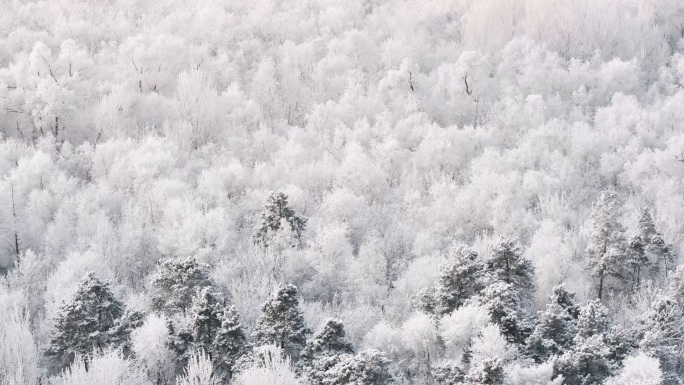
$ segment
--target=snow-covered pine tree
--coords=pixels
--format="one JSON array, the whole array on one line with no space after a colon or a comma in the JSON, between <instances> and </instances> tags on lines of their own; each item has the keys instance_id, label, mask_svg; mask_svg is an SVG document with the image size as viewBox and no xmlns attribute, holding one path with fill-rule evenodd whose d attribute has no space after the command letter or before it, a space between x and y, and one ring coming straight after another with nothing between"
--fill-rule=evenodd
<instances>
[{"instance_id":1,"label":"snow-covered pine tree","mask_svg":"<svg viewBox=\"0 0 684 385\"><path fill-rule=\"evenodd\" d=\"M518 292L513 285L503 282L494 282L483 289L480 295L472 299L487 309L492 321L498 325L502 334L509 342L522 344L530 334L532 329L528 314L522 305L523 302L520 297Z\"/></svg>"},{"instance_id":2,"label":"snow-covered pine tree","mask_svg":"<svg viewBox=\"0 0 684 385\"><path fill-rule=\"evenodd\" d=\"M286 237L285 241L293 247L299 246L302 234L305 229L307 220L303 217L299 215L292 209L288 205L288 198L283 192L271 192L265 205L258 224L254 230L253 240L255 244L267 248L276 237Z\"/></svg>"},{"instance_id":3,"label":"snow-covered pine tree","mask_svg":"<svg viewBox=\"0 0 684 385\"><path fill-rule=\"evenodd\" d=\"M282 349L290 357L294 360L298 359L299 354L304 347L306 342L306 335L311 332L305 325L303 316L299 308L299 296L298 289L293 285L281 285L261 307L262 313L252 334L253 342L259 346L264 345L273 344Z\"/></svg>"},{"instance_id":4,"label":"snow-covered pine tree","mask_svg":"<svg viewBox=\"0 0 684 385\"><path fill-rule=\"evenodd\" d=\"M503 238L492 246L491 252L489 257L485 262L485 271L490 281L500 281L511 285L514 289L527 296L531 296L534 290L534 268L531 262L523 257L518 240Z\"/></svg>"},{"instance_id":5,"label":"snow-covered pine tree","mask_svg":"<svg viewBox=\"0 0 684 385\"><path fill-rule=\"evenodd\" d=\"M576 302L575 293L567 291L564 284L560 284L552 289L552 293L550 297L550 302L557 304L567 311L574 319L578 319L580 312L580 306Z\"/></svg>"},{"instance_id":6,"label":"snow-covered pine tree","mask_svg":"<svg viewBox=\"0 0 684 385\"><path fill-rule=\"evenodd\" d=\"M394 380L389 370L390 360L380 351L373 349L367 349L356 355L350 354L344 354L340 356L338 362L323 374L324 378L321 384L330 385L386 385L392 383Z\"/></svg>"},{"instance_id":7,"label":"snow-covered pine tree","mask_svg":"<svg viewBox=\"0 0 684 385\"><path fill-rule=\"evenodd\" d=\"M679 265L672 273L669 277L669 286L667 294L675 300L680 306L684 306L684 265Z\"/></svg>"},{"instance_id":8,"label":"snow-covered pine tree","mask_svg":"<svg viewBox=\"0 0 684 385\"><path fill-rule=\"evenodd\" d=\"M152 305L154 310L169 316L179 313L184 313L189 310L197 293L203 289L214 287L209 275L207 266L193 258L186 259L165 259L159 262L157 269L152 278Z\"/></svg>"},{"instance_id":9,"label":"snow-covered pine tree","mask_svg":"<svg viewBox=\"0 0 684 385\"><path fill-rule=\"evenodd\" d=\"M346 338L343 322L335 319L328 319L321 330L315 334L307 341L305 346L300 355L300 365L305 365L323 355L353 354L353 345Z\"/></svg>"},{"instance_id":10,"label":"snow-covered pine tree","mask_svg":"<svg viewBox=\"0 0 684 385\"><path fill-rule=\"evenodd\" d=\"M528 352L532 358L539 363L544 362L554 355L561 354L572 347L573 340L577 332L577 324L576 316L578 309L573 300L574 294L566 292L562 285L554 288L553 294L550 298L551 302L546 305L546 310L537 312L537 323L535 329L526 342Z\"/></svg>"},{"instance_id":11,"label":"snow-covered pine tree","mask_svg":"<svg viewBox=\"0 0 684 385\"><path fill-rule=\"evenodd\" d=\"M432 376L436 382L440 385L461 385L464 383L466 374L458 363L453 361L435 365L432 369Z\"/></svg>"},{"instance_id":12,"label":"snow-covered pine tree","mask_svg":"<svg viewBox=\"0 0 684 385\"><path fill-rule=\"evenodd\" d=\"M483 266L477 259L477 254L468 247L464 245L458 245L453 248L450 253L448 262L441 266L435 289L435 312L440 315L444 315L449 314L462 305L471 297L479 293L482 288L482 274Z\"/></svg>"},{"instance_id":13,"label":"snow-covered pine tree","mask_svg":"<svg viewBox=\"0 0 684 385\"><path fill-rule=\"evenodd\" d=\"M470 385L503 385L505 380L503 363L501 361L498 357L491 357L493 358L488 358L471 367L467 375L465 384Z\"/></svg>"},{"instance_id":14,"label":"snow-covered pine tree","mask_svg":"<svg viewBox=\"0 0 684 385\"><path fill-rule=\"evenodd\" d=\"M628 264L631 270L632 280L632 286L633 290L640 287L643 273L646 267L650 266L651 264L646 253L646 243L641 235L635 234L630 237L629 239L627 251L628 257Z\"/></svg>"},{"instance_id":15,"label":"snow-covered pine tree","mask_svg":"<svg viewBox=\"0 0 684 385\"><path fill-rule=\"evenodd\" d=\"M213 349L213 343L221 326L224 310L224 305L217 295L209 288L203 288L195 298L191 310L192 321L191 319L192 349L206 352L211 356Z\"/></svg>"},{"instance_id":16,"label":"snow-covered pine tree","mask_svg":"<svg viewBox=\"0 0 684 385\"><path fill-rule=\"evenodd\" d=\"M109 333L114 345L121 349L121 351L124 357L130 357L132 353L131 340L131 335L133 331L143 325L144 321L145 315L139 311L133 310L126 310L123 315L116 322L113 328L110 329Z\"/></svg>"},{"instance_id":17,"label":"snow-covered pine tree","mask_svg":"<svg viewBox=\"0 0 684 385\"><path fill-rule=\"evenodd\" d=\"M577 333L573 341L572 348L554 359L554 376L563 375L566 384L585 384L590 385L601 384L604 380L617 372L623 359L629 351L626 339L620 329L611 330L608 315L608 311L598 299L589 302L581 308L579 317L577 321Z\"/></svg>"},{"instance_id":18,"label":"snow-covered pine tree","mask_svg":"<svg viewBox=\"0 0 684 385\"><path fill-rule=\"evenodd\" d=\"M656 233L650 240L647 249L653 260L651 265L654 270L655 278L658 279L667 279L669 271L673 268L675 257L672 250L672 246L666 243L661 233Z\"/></svg>"},{"instance_id":19,"label":"snow-covered pine tree","mask_svg":"<svg viewBox=\"0 0 684 385\"><path fill-rule=\"evenodd\" d=\"M663 385L678 385L682 383L678 372L684 363L684 312L679 304L672 297L660 296L641 322L641 340L639 344L642 351L648 355L659 360L663 376Z\"/></svg>"},{"instance_id":20,"label":"snow-covered pine tree","mask_svg":"<svg viewBox=\"0 0 684 385\"><path fill-rule=\"evenodd\" d=\"M610 277L616 279L621 287L628 285L629 279L628 260L624 234L625 230L618 220L620 212L618 197L615 193L604 190L598 201L593 204L591 218L592 222L591 229L591 234L587 251L587 266L591 274L597 281L597 295L600 300L605 292L606 278Z\"/></svg>"},{"instance_id":21,"label":"snow-covered pine tree","mask_svg":"<svg viewBox=\"0 0 684 385\"><path fill-rule=\"evenodd\" d=\"M306 344L300 355L299 363L299 367L310 383L315 384L322 384L325 377L324 373L338 362L340 355L354 353L353 346L345 337L344 327L341 321L333 319L329 319L325 323L322 329L306 342Z\"/></svg>"},{"instance_id":22,"label":"snow-covered pine tree","mask_svg":"<svg viewBox=\"0 0 684 385\"><path fill-rule=\"evenodd\" d=\"M657 231L650 210L647 208L640 208L640 216L637 224L636 235L641 239L644 250L644 257L648 260L647 264L651 267L651 276L655 279L661 279L666 278L669 270L673 268L674 258L672 251L672 247L665 242L663 234Z\"/></svg>"},{"instance_id":23,"label":"snow-covered pine tree","mask_svg":"<svg viewBox=\"0 0 684 385\"><path fill-rule=\"evenodd\" d=\"M57 369L60 370L71 363L77 355L90 358L94 349L103 349L112 345L117 339L109 333L115 326L124 313L124 306L119 300L115 298L107 283L102 282L90 271L82 278L74 295L70 302L62 305L55 321L55 327L50 339L50 346L46 353L53 358Z\"/></svg>"},{"instance_id":24,"label":"snow-covered pine tree","mask_svg":"<svg viewBox=\"0 0 684 385\"><path fill-rule=\"evenodd\" d=\"M577 336L581 338L587 338L598 335L602 335L607 332L609 328L608 309L597 300L587 302L587 304L581 307L577 325Z\"/></svg>"},{"instance_id":25,"label":"snow-covered pine tree","mask_svg":"<svg viewBox=\"0 0 684 385\"><path fill-rule=\"evenodd\" d=\"M237 361L243 356L249 352L250 346L244 329L239 320L239 315L237 310L231 306L224 309L221 319L221 324L214 339L212 349L212 358L215 370L218 376L226 381L231 379L234 372Z\"/></svg>"}]
</instances>

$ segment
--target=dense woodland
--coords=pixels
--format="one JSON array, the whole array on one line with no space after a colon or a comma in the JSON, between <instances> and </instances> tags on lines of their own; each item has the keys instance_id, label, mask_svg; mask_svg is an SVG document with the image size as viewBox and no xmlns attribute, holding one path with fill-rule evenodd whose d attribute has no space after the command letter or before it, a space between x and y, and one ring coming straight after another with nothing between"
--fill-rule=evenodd
<instances>
[{"instance_id":1,"label":"dense woodland","mask_svg":"<svg viewBox=\"0 0 684 385\"><path fill-rule=\"evenodd\" d=\"M684 178L684 2L677 0L75 0L46 1L0 0L0 385L618 385L680 385L684 376L684 264Z\"/></svg>"}]
</instances>

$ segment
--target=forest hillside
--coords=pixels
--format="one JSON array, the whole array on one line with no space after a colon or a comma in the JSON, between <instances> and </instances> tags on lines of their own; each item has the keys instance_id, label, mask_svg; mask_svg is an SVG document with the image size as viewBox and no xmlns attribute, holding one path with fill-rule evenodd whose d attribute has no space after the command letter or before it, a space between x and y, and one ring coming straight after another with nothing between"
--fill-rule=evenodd
<instances>
[{"instance_id":1,"label":"forest hillside","mask_svg":"<svg viewBox=\"0 0 684 385\"><path fill-rule=\"evenodd\" d=\"M680 385L684 380L684 265L684 161L684 1L671 0L0 0L0 385Z\"/></svg>"}]
</instances>

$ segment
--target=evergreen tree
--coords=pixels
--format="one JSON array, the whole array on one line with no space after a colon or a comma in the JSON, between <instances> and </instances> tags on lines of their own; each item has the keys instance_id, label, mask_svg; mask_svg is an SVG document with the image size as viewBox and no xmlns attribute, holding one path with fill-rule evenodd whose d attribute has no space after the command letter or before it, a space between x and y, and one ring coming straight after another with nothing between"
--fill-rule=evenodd
<instances>
[{"instance_id":1,"label":"evergreen tree","mask_svg":"<svg viewBox=\"0 0 684 385\"><path fill-rule=\"evenodd\" d=\"M592 223L591 234L587 254L587 266L592 276L597 279L597 294L599 299L603 297L607 277L615 278L623 287L629 280L628 262L624 234L624 229L618 221L619 213L619 204L617 194L607 191L603 191L598 201L592 207Z\"/></svg>"},{"instance_id":2,"label":"evergreen tree","mask_svg":"<svg viewBox=\"0 0 684 385\"><path fill-rule=\"evenodd\" d=\"M176 359L175 366L175 374L182 373L182 372L186 366L188 360L192 353L193 336L191 331L185 328L182 328L177 331L172 320L168 320L167 323L168 336L167 346L175 355Z\"/></svg>"},{"instance_id":3,"label":"evergreen tree","mask_svg":"<svg viewBox=\"0 0 684 385\"><path fill-rule=\"evenodd\" d=\"M299 366L311 384L321 384L325 377L324 373L338 362L338 356L345 354L354 354L352 343L346 340L344 328L343 324L337 320L330 319L325 324L322 329L311 338L306 344L300 355Z\"/></svg>"},{"instance_id":4,"label":"evergreen tree","mask_svg":"<svg viewBox=\"0 0 684 385\"><path fill-rule=\"evenodd\" d=\"M449 314L462 305L471 297L477 294L482 288L482 278L481 276L483 268L481 263L477 261L477 254L465 245L459 245L451 251L449 261L441 267L435 291L435 310L437 314L442 315Z\"/></svg>"},{"instance_id":5,"label":"evergreen tree","mask_svg":"<svg viewBox=\"0 0 684 385\"><path fill-rule=\"evenodd\" d=\"M291 239L286 240L291 246L295 247L300 244L302 234L305 229L307 220L294 212L288 205L287 196L281 192L272 192L269 196L266 204L260 218L259 224L255 227L255 231L253 237L254 243L263 247L268 247L272 240L279 236L284 236Z\"/></svg>"},{"instance_id":6,"label":"evergreen tree","mask_svg":"<svg viewBox=\"0 0 684 385\"><path fill-rule=\"evenodd\" d=\"M413 307L417 310L426 314L434 315L437 314L437 308L436 291L434 287L420 289L413 299Z\"/></svg>"},{"instance_id":7,"label":"evergreen tree","mask_svg":"<svg viewBox=\"0 0 684 385\"><path fill-rule=\"evenodd\" d=\"M671 250L671 246L665 242L662 233L658 232L656 228L651 214L649 208L641 208L637 228L636 237L640 238L644 251L644 257L647 261L646 264L650 266L653 278L660 278L667 277L667 273L673 266L674 260L674 256Z\"/></svg>"},{"instance_id":8,"label":"evergreen tree","mask_svg":"<svg viewBox=\"0 0 684 385\"><path fill-rule=\"evenodd\" d=\"M581 338L588 338L593 336L602 335L608 331L609 327L608 311L606 307L602 305L600 301L596 300L589 302L581 308L577 326L577 336Z\"/></svg>"},{"instance_id":9,"label":"evergreen tree","mask_svg":"<svg viewBox=\"0 0 684 385\"><path fill-rule=\"evenodd\" d=\"M522 301L518 295L518 291L514 289L513 285L503 282L496 282L487 286L476 300L489 311L492 322L496 323L499 327L503 336L510 342L515 343L524 343L526 338L530 335L532 328L529 321L529 317L522 306Z\"/></svg>"},{"instance_id":10,"label":"evergreen tree","mask_svg":"<svg viewBox=\"0 0 684 385\"><path fill-rule=\"evenodd\" d=\"M374 349L370 349L361 352L357 355L345 354L338 357L336 364L331 366L324 374L324 378L321 383L324 385L385 385L393 382L393 378L389 371L389 366L390 362L383 353Z\"/></svg>"},{"instance_id":11,"label":"evergreen tree","mask_svg":"<svg viewBox=\"0 0 684 385\"><path fill-rule=\"evenodd\" d=\"M333 319L328 319L325 323L322 329L306 342L306 344L300 355L300 364L305 365L322 356L338 355L343 354L353 354L353 345L346 339L345 334L344 326L341 321Z\"/></svg>"},{"instance_id":12,"label":"evergreen tree","mask_svg":"<svg viewBox=\"0 0 684 385\"><path fill-rule=\"evenodd\" d=\"M204 288L196 295L190 312L191 320L188 326L176 334L172 323L169 324L170 346L177 354L178 368L184 367L190 354L194 352L205 352L211 360L216 375L226 381L231 378L236 361L249 350L249 345L243 328L239 321L237 311L232 307L226 307L220 297L209 288Z\"/></svg>"},{"instance_id":13,"label":"evergreen tree","mask_svg":"<svg viewBox=\"0 0 684 385\"><path fill-rule=\"evenodd\" d=\"M588 338L576 338L573 348L554 360L554 376L562 375L564 379L564 383L570 385L595 385L602 384L604 380L614 374L618 368L617 365L608 358L610 351L600 335L596 335Z\"/></svg>"},{"instance_id":14,"label":"evergreen tree","mask_svg":"<svg viewBox=\"0 0 684 385\"><path fill-rule=\"evenodd\" d=\"M236 364L241 357L248 353L250 346L242 324L239 321L239 316L237 311L233 306L224 309L220 327L216 334L211 352L216 372L225 380L229 380L232 376L235 370Z\"/></svg>"},{"instance_id":15,"label":"evergreen tree","mask_svg":"<svg viewBox=\"0 0 684 385\"><path fill-rule=\"evenodd\" d=\"M192 317L191 326L191 330L193 350L203 351L211 355L213 348L213 344L222 323L224 311L224 306L219 299L216 294L212 292L210 288L204 288L198 294L193 302L191 313Z\"/></svg>"},{"instance_id":16,"label":"evergreen tree","mask_svg":"<svg viewBox=\"0 0 684 385\"><path fill-rule=\"evenodd\" d=\"M554 294L550 297L551 301L546 307L545 311L539 311L537 317L537 323L533 332L527 340L526 343L529 354L539 363L543 362L555 355L561 354L572 347L573 340L577 332L577 321L574 315L578 312L577 307L572 300L573 294L566 292L562 286L554 287Z\"/></svg>"},{"instance_id":17,"label":"evergreen tree","mask_svg":"<svg viewBox=\"0 0 684 385\"><path fill-rule=\"evenodd\" d=\"M109 333L113 330L124 313L124 305L113 296L108 284L101 282L92 272L87 274L80 282L76 292L70 302L62 305L55 321L55 328L50 339L50 346L47 352L48 355L54 357L57 368L60 369L70 364L76 356L91 357L93 349L100 350L112 346L121 336L113 336Z\"/></svg>"},{"instance_id":18,"label":"evergreen tree","mask_svg":"<svg viewBox=\"0 0 684 385\"><path fill-rule=\"evenodd\" d=\"M491 281L500 281L510 285L521 293L527 296L531 295L534 290L534 268L531 262L523 257L519 244L516 240L503 238L492 247L491 254L485 263L485 270Z\"/></svg>"},{"instance_id":19,"label":"evergreen tree","mask_svg":"<svg viewBox=\"0 0 684 385\"><path fill-rule=\"evenodd\" d=\"M306 341L306 335L310 332L304 322L303 316L299 308L298 289L293 285L281 285L273 294L261 307L262 314L258 321L252 336L255 344L260 345L273 344L284 350L288 356L297 359L300 351L304 348Z\"/></svg>"},{"instance_id":20,"label":"evergreen tree","mask_svg":"<svg viewBox=\"0 0 684 385\"><path fill-rule=\"evenodd\" d=\"M669 286L668 295L674 299L680 306L684 306L684 265L679 265L675 270L669 277Z\"/></svg>"},{"instance_id":21,"label":"evergreen tree","mask_svg":"<svg viewBox=\"0 0 684 385\"><path fill-rule=\"evenodd\" d=\"M644 268L650 266L651 264L646 253L646 243L643 238L643 237L637 234L630 237L627 250L628 258L628 264L631 269L632 277L632 284L633 290L641 286L641 280Z\"/></svg>"},{"instance_id":22,"label":"evergreen tree","mask_svg":"<svg viewBox=\"0 0 684 385\"><path fill-rule=\"evenodd\" d=\"M117 320L113 328L109 332L110 337L114 345L120 348L124 357L128 357L132 356L131 335L133 331L143 325L145 316L144 314L138 311L134 311L126 310L123 316Z\"/></svg>"},{"instance_id":23,"label":"evergreen tree","mask_svg":"<svg viewBox=\"0 0 684 385\"><path fill-rule=\"evenodd\" d=\"M208 267L204 264L200 263L194 258L188 258L183 260L177 259L166 259L161 261L158 265L157 269L152 278L152 305L154 310L169 316L179 313L184 313L189 310L195 296L200 291L204 289L214 287L208 273Z\"/></svg>"},{"instance_id":24,"label":"evergreen tree","mask_svg":"<svg viewBox=\"0 0 684 385\"><path fill-rule=\"evenodd\" d=\"M661 369L663 373L663 385L680 385L682 381L678 375L678 370L684 363L684 312L679 304L670 297L663 296L657 299L650 311L641 322L642 337L639 345L644 353L659 360Z\"/></svg>"},{"instance_id":25,"label":"evergreen tree","mask_svg":"<svg viewBox=\"0 0 684 385\"><path fill-rule=\"evenodd\" d=\"M552 289L552 294L550 297L551 303L557 304L564 309L575 319L579 318L580 312L580 306L576 302L575 297L575 293L570 292L566 290L564 284L556 286Z\"/></svg>"},{"instance_id":26,"label":"evergreen tree","mask_svg":"<svg viewBox=\"0 0 684 385\"><path fill-rule=\"evenodd\" d=\"M435 381L440 385L462 385L465 380L465 373L461 367L457 364L452 362L453 363L447 363L435 366L432 370L432 375Z\"/></svg>"},{"instance_id":27,"label":"evergreen tree","mask_svg":"<svg viewBox=\"0 0 684 385\"><path fill-rule=\"evenodd\" d=\"M503 385L505 377L503 364L498 357L485 358L483 361L471 367L466 378L466 385Z\"/></svg>"},{"instance_id":28,"label":"evergreen tree","mask_svg":"<svg viewBox=\"0 0 684 385\"><path fill-rule=\"evenodd\" d=\"M651 255L653 260L651 265L654 269L654 273L657 278L667 278L669 271L673 268L675 256L672 250L672 246L666 243L662 234L658 233L651 238L650 243L647 248Z\"/></svg>"},{"instance_id":29,"label":"evergreen tree","mask_svg":"<svg viewBox=\"0 0 684 385\"><path fill-rule=\"evenodd\" d=\"M607 310L599 301L595 300L582 307L577 322L577 333L573 341L572 348L554 359L554 375L563 375L566 384L584 384L588 385L601 384L607 378L615 374L622 360L627 353L624 337L621 332L611 333Z\"/></svg>"}]
</instances>

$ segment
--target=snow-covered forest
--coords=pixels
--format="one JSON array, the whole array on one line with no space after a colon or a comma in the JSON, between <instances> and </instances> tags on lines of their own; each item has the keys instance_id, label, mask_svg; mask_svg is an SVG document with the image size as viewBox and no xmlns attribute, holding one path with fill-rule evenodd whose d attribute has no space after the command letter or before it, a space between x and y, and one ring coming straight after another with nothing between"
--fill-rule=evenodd
<instances>
[{"instance_id":1,"label":"snow-covered forest","mask_svg":"<svg viewBox=\"0 0 684 385\"><path fill-rule=\"evenodd\" d=\"M684 264L684 192L684 1L678 0L5 0L0 4L0 385L681 385L684 380Z\"/></svg>"}]
</instances>

